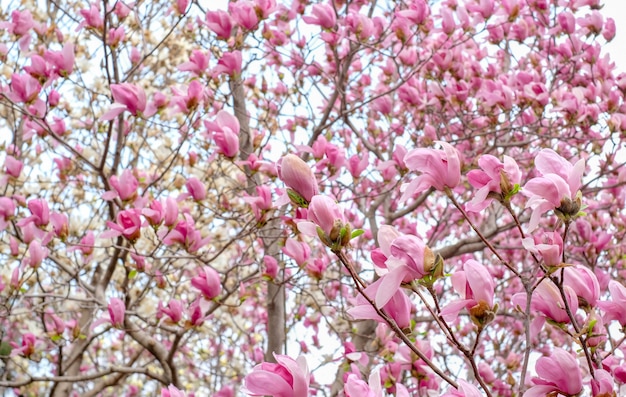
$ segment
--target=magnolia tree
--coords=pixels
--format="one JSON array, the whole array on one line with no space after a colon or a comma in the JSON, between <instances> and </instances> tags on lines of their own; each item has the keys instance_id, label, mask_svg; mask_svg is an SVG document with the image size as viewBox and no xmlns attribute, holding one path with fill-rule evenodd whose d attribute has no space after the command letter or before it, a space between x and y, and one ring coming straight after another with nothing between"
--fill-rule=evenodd
<instances>
[{"instance_id":1,"label":"magnolia tree","mask_svg":"<svg viewBox=\"0 0 626 397\"><path fill-rule=\"evenodd\" d=\"M601 16L599 0L325 1L240 0L219 4L209 1L23 1L1 2L0 15L0 390L7 396L235 396L531 396L623 395L626 382L626 211L626 155L620 142L626 129L626 74L619 75L601 47L615 36L615 21Z\"/></svg>"}]
</instances>

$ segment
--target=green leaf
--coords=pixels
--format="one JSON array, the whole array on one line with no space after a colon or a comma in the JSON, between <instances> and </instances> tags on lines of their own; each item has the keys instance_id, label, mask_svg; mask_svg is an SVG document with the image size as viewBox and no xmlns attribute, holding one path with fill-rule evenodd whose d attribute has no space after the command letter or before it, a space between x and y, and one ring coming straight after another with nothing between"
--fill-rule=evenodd
<instances>
[{"instance_id":1,"label":"green leaf","mask_svg":"<svg viewBox=\"0 0 626 397\"><path fill-rule=\"evenodd\" d=\"M135 278L138 273L137 270L134 269L129 272L128 278L131 279Z\"/></svg>"},{"instance_id":2,"label":"green leaf","mask_svg":"<svg viewBox=\"0 0 626 397\"><path fill-rule=\"evenodd\" d=\"M351 239L353 239L359 236L364 234L366 232L362 229L356 229L352 232L351 237Z\"/></svg>"},{"instance_id":3,"label":"green leaf","mask_svg":"<svg viewBox=\"0 0 626 397\"><path fill-rule=\"evenodd\" d=\"M13 348L12 347L8 342L4 341L3 341L1 342L0 343L0 357L4 357L9 356Z\"/></svg>"}]
</instances>

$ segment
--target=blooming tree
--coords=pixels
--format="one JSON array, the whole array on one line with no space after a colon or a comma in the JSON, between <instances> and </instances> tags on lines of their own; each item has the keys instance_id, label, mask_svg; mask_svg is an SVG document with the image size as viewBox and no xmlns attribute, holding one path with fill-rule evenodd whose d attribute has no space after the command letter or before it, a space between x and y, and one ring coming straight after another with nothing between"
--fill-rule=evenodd
<instances>
[{"instance_id":1,"label":"blooming tree","mask_svg":"<svg viewBox=\"0 0 626 397\"><path fill-rule=\"evenodd\" d=\"M4 2L0 12L0 385L4 395L42 396L204 396L465 396L622 395L626 384L625 184L626 78L600 49L615 36L615 21L601 16L599 0L323 1L238 0L225 2L155 1L32 2Z\"/></svg>"}]
</instances>

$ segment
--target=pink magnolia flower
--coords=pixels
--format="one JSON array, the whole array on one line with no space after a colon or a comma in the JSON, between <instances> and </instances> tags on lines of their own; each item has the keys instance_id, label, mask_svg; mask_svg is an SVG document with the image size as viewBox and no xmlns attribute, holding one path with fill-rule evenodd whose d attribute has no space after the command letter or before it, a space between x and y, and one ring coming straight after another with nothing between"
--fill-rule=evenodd
<instances>
[{"instance_id":1,"label":"pink magnolia flower","mask_svg":"<svg viewBox=\"0 0 626 397\"><path fill-rule=\"evenodd\" d=\"M535 367L538 377L531 379L535 385L527 390L524 394L525 397L543 397L554 394L562 394L568 396L577 396L582 390L582 377L580 371L580 366L572 355L564 350L559 348L554 348L551 356L538 358Z\"/></svg>"},{"instance_id":2,"label":"pink magnolia flower","mask_svg":"<svg viewBox=\"0 0 626 397\"><path fill-rule=\"evenodd\" d=\"M590 269L583 265L577 265L573 266L568 266L563 269L563 285L571 288L579 298L580 305L595 307L600 295L600 287L599 282L595 274Z\"/></svg>"},{"instance_id":3,"label":"pink magnolia flower","mask_svg":"<svg viewBox=\"0 0 626 397\"><path fill-rule=\"evenodd\" d=\"M481 170L471 170L467 175L469 183L474 187L479 189L475 194L473 199L467 206L467 211L479 212L488 206L495 197L500 201L506 200L508 195L514 192L515 186L520 183L522 175L518 165L512 157L503 156L504 163L492 155L482 155L478 161Z\"/></svg>"},{"instance_id":4,"label":"pink magnolia flower","mask_svg":"<svg viewBox=\"0 0 626 397\"><path fill-rule=\"evenodd\" d=\"M112 120L125 111L129 111L135 117L146 110L147 100L145 92L142 88L130 83L123 83L119 84L113 84L110 86L114 102L109 110L99 118L105 121Z\"/></svg>"},{"instance_id":5,"label":"pink magnolia flower","mask_svg":"<svg viewBox=\"0 0 626 397\"><path fill-rule=\"evenodd\" d=\"M531 305L531 309L539 312L547 318L559 323L569 323L570 319L565 308L565 304L558 288L550 279L543 279L535 289L532 295ZM575 292L568 286L563 287L571 313L575 313L578 308L578 299ZM522 308L526 308L526 293L519 293L512 296L512 302L516 305Z\"/></svg>"},{"instance_id":6,"label":"pink magnolia flower","mask_svg":"<svg viewBox=\"0 0 626 397\"><path fill-rule=\"evenodd\" d=\"M312 198L308 208L307 215L308 221L303 221L298 223L298 229L306 235L314 237L319 237L323 243L332 249L338 249L347 245L351 238L351 230L350 226L347 222L342 209L333 199L327 196L317 195Z\"/></svg>"},{"instance_id":7,"label":"pink magnolia flower","mask_svg":"<svg viewBox=\"0 0 626 397\"><path fill-rule=\"evenodd\" d=\"M598 301L597 306L605 313L604 318L605 322L616 320L619 322L622 327L626 326L626 287L617 281L610 280L608 286L611 296L611 301Z\"/></svg>"},{"instance_id":8,"label":"pink magnolia flower","mask_svg":"<svg viewBox=\"0 0 626 397\"><path fill-rule=\"evenodd\" d=\"M187 313L188 319L186 325L193 327L201 326L208 316L204 315L201 305L202 299L196 299L188 308Z\"/></svg>"},{"instance_id":9,"label":"pink magnolia flower","mask_svg":"<svg viewBox=\"0 0 626 397\"><path fill-rule=\"evenodd\" d=\"M68 251L74 251L79 250L85 257L89 257L93 252L94 247L95 243L95 236L93 231L89 230L83 238L81 238L79 245L72 247L68 248Z\"/></svg>"},{"instance_id":10,"label":"pink magnolia flower","mask_svg":"<svg viewBox=\"0 0 626 397\"><path fill-rule=\"evenodd\" d=\"M112 200L118 196L122 201L131 201L135 199L137 195L137 189L139 185L138 181L133 174L131 170L125 169L119 179L115 174L109 178L109 183L114 190L108 191L103 194L102 198L108 201Z\"/></svg>"},{"instance_id":11,"label":"pink magnolia flower","mask_svg":"<svg viewBox=\"0 0 626 397\"><path fill-rule=\"evenodd\" d=\"M573 219L581 209L581 194L579 190L581 186L581 179L585 169L585 162L582 158L573 165L550 149L542 149L535 159L535 165L541 176L534 178L527 182L522 191L529 199L525 207L533 209L528 227L530 232L537 227L541 215L550 210L554 210L560 216L568 220Z\"/></svg>"},{"instance_id":12,"label":"pink magnolia flower","mask_svg":"<svg viewBox=\"0 0 626 397\"><path fill-rule=\"evenodd\" d=\"M100 238L107 238L121 236L132 242L136 241L140 237L141 233L142 222L140 218L141 210L135 208L133 209L125 210L121 211L117 214L116 223L107 220L107 225L111 230L106 231L100 235Z\"/></svg>"},{"instance_id":13,"label":"pink magnolia flower","mask_svg":"<svg viewBox=\"0 0 626 397\"><path fill-rule=\"evenodd\" d=\"M33 199L28 202L28 208L32 215L28 217L21 220L16 224L21 227L31 223L38 227L43 227L49 224L50 218L50 213L47 201L43 199Z\"/></svg>"},{"instance_id":14,"label":"pink magnolia flower","mask_svg":"<svg viewBox=\"0 0 626 397\"><path fill-rule=\"evenodd\" d=\"M226 74L230 76L236 76L241 75L242 67L242 55L240 51L236 50L231 52L224 53L213 70L215 75Z\"/></svg>"},{"instance_id":15,"label":"pink magnolia flower","mask_svg":"<svg viewBox=\"0 0 626 397\"><path fill-rule=\"evenodd\" d=\"M75 60L75 56L74 45L71 43L66 43L61 51L54 51L46 50L45 55L46 61L52 65L52 72L57 75L62 77L66 77L70 75L74 67Z\"/></svg>"},{"instance_id":16,"label":"pink magnolia flower","mask_svg":"<svg viewBox=\"0 0 626 397\"><path fill-rule=\"evenodd\" d=\"M359 378L359 376L353 373L349 374L344 384L344 389L345 397L382 397L382 391L380 383L380 375L379 371L375 371L370 377L369 384Z\"/></svg>"},{"instance_id":17,"label":"pink magnolia flower","mask_svg":"<svg viewBox=\"0 0 626 397\"><path fill-rule=\"evenodd\" d=\"M288 238L285 243L285 245L282 249L282 252L294 260L298 266L304 266L309 258L310 254L310 248L308 244L298 241L292 238Z\"/></svg>"},{"instance_id":18,"label":"pink magnolia flower","mask_svg":"<svg viewBox=\"0 0 626 397\"><path fill-rule=\"evenodd\" d=\"M272 12L276 9L276 0L255 0L255 9L258 16L262 19L267 19Z\"/></svg>"},{"instance_id":19,"label":"pink magnolia flower","mask_svg":"<svg viewBox=\"0 0 626 397\"><path fill-rule=\"evenodd\" d=\"M614 396L614 380L610 373L603 369L595 369L594 373L594 377L591 381L592 395L594 397L607 397Z\"/></svg>"},{"instance_id":20,"label":"pink magnolia flower","mask_svg":"<svg viewBox=\"0 0 626 397\"><path fill-rule=\"evenodd\" d=\"M11 80L10 91L6 94L13 102L30 104L36 100L42 88L38 80L28 74L13 74Z\"/></svg>"},{"instance_id":21,"label":"pink magnolia flower","mask_svg":"<svg viewBox=\"0 0 626 397\"><path fill-rule=\"evenodd\" d=\"M233 24L233 22L229 14L221 10L216 11L208 11L206 15L206 23L210 30L217 34L217 39L228 39L231 35Z\"/></svg>"},{"instance_id":22,"label":"pink magnolia flower","mask_svg":"<svg viewBox=\"0 0 626 397\"><path fill-rule=\"evenodd\" d=\"M415 280L421 279L433 271L435 263L435 257L430 248L426 246L422 240L416 236L412 235L399 235L388 246L389 255L384 263L388 270L381 278L382 282L375 299L377 307L383 307L400 287L402 283L409 283Z\"/></svg>"},{"instance_id":23,"label":"pink magnolia flower","mask_svg":"<svg viewBox=\"0 0 626 397\"><path fill-rule=\"evenodd\" d=\"M458 315L459 311L463 308L467 309L473 322L479 327L483 326L492 321L495 315L494 298L494 291L495 285L493 277L485 267L477 261L470 259L463 264L463 270L455 272L451 278L454 289L460 294L462 299L460 301L452 302L442 309L441 316L447 321L453 321Z\"/></svg>"},{"instance_id":24,"label":"pink magnolia flower","mask_svg":"<svg viewBox=\"0 0 626 397\"><path fill-rule=\"evenodd\" d=\"M0 28L7 29L11 33L17 36L24 36L34 27L35 23L31 13L29 10L19 11L21 10L14 10L11 14L11 22L0 22Z\"/></svg>"},{"instance_id":25,"label":"pink magnolia flower","mask_svg":"<svg viewBox=\"0 0 626 397\"><path fill-rule=\"evenodd\" d=\"M122 329L123 327L125 315L125 305L123 301L117 298L112 298L108 306L108 310L111 322L114 327Z\"/></svg>"},{"instance_id":26,"label":"pink magnolia flower","mask_svg":"<svg viewBox=\"0 0 626 397\"><path fill-rule=\"evenodd\" d=\"M112 326L118 329L124 329L125 309L125 303L121 299L117 298L111 298L108 305L108 318L104 317L97 320L92 324L91 328L92 330L102 323L109 322L113 325Z\"/></svg>"},{"instance_id":27,"label":"pink magnolia flower","mask_svg":"<svg viewBox=\"0 0 626 397\"><path fill-rule=\"evenodd\" d=\"M278 272L278 262L274 257L268 255L264 256L263 261L264 267L263 276L268 278L272 280L277 276Z\"/></svg>"},{"instance_id":28,"label":"pink magnolia flower","mask_svg":"<svg viewBox=\"0 0 626 397\"><path fill-rule=\"evenodd\" d=\"M15 214L16 208L14 201L8 197L0 197L0 232L4 230L8 226L9 222L13 218Z\"/></svg>"},{"instance_id":29,"label":"pink magnolia flower","mask_svg":"<svg viewBox=\"0 0 626 397\"><path fill-rule=\"evenodd\" d=\"M405 201L416 193L418 194L432 187L438 190L442 191L448 188L453 188L459 185L461 165L457 150L447 143L441 141L437 141L443 148L443 150L420 148L409 151L404 157L403 161L410 170L415 171L419 171L421 174L411 182L405 185L405 190L400 201Z\"/></svg>"},{"instance_id":30,"label":"pink magnolia flower","mask_svg":"<svg viewBox=\"0 0 626 397\"><path fill-rule=\"evenodd\" d=\"M157 318L162 318L163 313L169 317L168 323L173 324L178 324L181 320L183 315L184 309L182 304L179 300L173 299L169 301L167 308L163 306L161 301L158 302L157 314Z\"/></svg>"},{"instance_id":31,"label":"pink magnolia flower","mask_svg":"<svg viewBox=\"0 0 626 397\"><path fill-rule=\"evenodd\" d=\"M97 1L91 4L89 9L83 9L78 12L84 17L84 21L79 24L79 29L85 26L98 30L104 29L104 24L101 13L99 3Z\"/></svg>"},{"instance_id":32,"label":"pink magnolia flower","mask_svg":"<svg viewBox=\"0 0 626 397\"><path fill-rule=\"evenodd\" d=\"M201 201L205 199L207 195L207 191L205 185L198 179L194 177L190 177L187 181L185 185L189 193L195 201Z\"/></svg>"},{"instance_id":33,"label":"pink magnolia flower","mask_svg":"<svg viewBox=\"0 0 626 397\"><path fill-rule=\"evenodd\" d=\"M483 393L475 386L462 379L458 379L458 389L454 390L450 390L445 394L442 395L442 397L482 397Z\"/></svg>"},{"instance_id":34,"label":"pink magnolia flower","mask_svg":"<svg viewBox=\"0 0 626 397\"><path fill-rule=\"evenodd\" d=\"M232 158L236 156L239 151L239 140L238 136L240 131L240 124L236 117L229 113L223 110L217 113L216 122L205 121L204 123L209 133L212 133L213 138L218 148L218 152L228 157Z\"/></svg>"},{"instance_id":35,"label":"pink magnolia flower","mask_svg":"<svg viewBox=\"0 0 626 397\"><path fill-rule=\"evenodd\" d=\"M175 225L178 218L178 204L174 198L169 197L164 200L153 200L147 208L142 209L142 214L152 226L158 226L162 223L168 227Z\"/></svg>"},{"instance_id":36,"label":"pink magnolia flower","mask_svg":"<svg viewBox=\"0 0 626 397\"><path fill-rule=\"evenodd\" d=\"M355 154L348 161L347 167L351 174L355 178L359 178L368 166L369 162L368 151L362 155L362 158Z\"/></svg>"},{"instance_id":37,"label":"pink magnolia flower","mask_svg":"<svg viewBox=\"0 0 626 397\"><path fill-rule=\"evenodd\" d=\"M204 266L198 271L198 275L192 278L191 282L192 286L199 290L202 294L205 299L210 300L216 297L220 294L221 290L221 282L219 274L216 270L209 266Z\"/></svg>"},{"instance_id":38,"label":"pink magnolia flower","mask_svg":"<svg viewBox=\"0 0 626 397\"><path fill-rule=\"evenodd\" d=\"M307 397L309 394L309 387L310 377L306 359L302 356L295 360L285 355L274 354L277 364L267 362L257 365L244 379L244 384L242 391L251 396L261 396L270 395L276 397Z\"/></svg>"},{"instance_id":39,"label":"pink magnolia flower","mask_svg":"<svg viewBox=\"0 0 626 397\"><path fill-rule=\"evenodd\" d=\"M7 155L5 159L5 169L7 174L11 177L15 178L19 178L19 174L20 175L24 165L23 162L16 159L13 156Z\"/></svg>"},{"instance_id":40,"label":"pink magnolia flower","mask_svg":"<svg viewBox=\"0 0 626 397\"><path fill-rule=\"evenodd\" d=\"M251 206L256 219L259 221L263 218L263 213L268 210L272 208L272 197L270 188L267 186L257 186L256 188L257 196L252 196L244 197L243 200Z\"/></svg>"},{"instance_id":41,"label":"pink magnolia flower","mask_svg":"<svg viewBox=\"0 0 626 397\"><path fill-rule=\"evenodd\" d=\"M209 62L210 56L199 50L193 50L188 62L184 62L177 67L181 71L187 71L191 72L195 76L202 76L207 70L209 66Z\"/></svg>"},{"instance_id":42,"label":"pink magnolia flower","mask_svg":"<svg viewBox=\"0 0 626 397\"><path fill-rule=\"evenodd\" d=\"M319 194L318 184L312 169L299 157L293 154L289 154L282 157L276 164L278 176L285 184L290 189L296 193L308 203L310 202L313 196Z\"/></svg>"},{"instance_id":43,"label":"pink magnolia flower","mask_svg":"<svg viewBox=\"0 0 626 397\"><path fill-rule=\"evenodd\" d=\"M47 333L54 337L55 336L61 336L64 332L66 328L66 323L58 316L51 310L46 310L44 317L44 321Z\"/></svg>"},{"instance_id":44,"label":"pink magnolia flower","mask_svg":"<svg viewBox=\"0 0 626 397\"><path fill-rule=\"evenodd\" d=\"M312 25L316 25L320 26L325 29L332 29L335 25L337 21L335 11L330 4L314 4L312 10L312 16L306 15L302 17L305 22Z\"/></svg>"},{"instance_id":45,"label":"pink magnolia flower","mask_svg":"<svg viewBox=\"0 0 626 397\"><path fill-rule=\"evenodd\" d=\"M525 249L530 252L539 255L543 258L544 264L548 267L557 267L561 265L563 252L563 242L559 233L555 232L544 232L546 233L536 234L532 237L527 237L522 240L522 244Z\"/></svg>"},{"instance_id":46,"label":"pink magnolia flower","mask_svg":"<svg viewBox=\"0 0 626 397\"><path fill-rule=\"evenodd\" d=\"M188 114L190 110L195 109L204 99L205 88L200 81L196 80L192 80L187 88L186 94L175 88L171 88L174 94L172 101L179 110L184 113Z\"/></svg>"},{"instance_id":47,"label":"pink magnolia flower","mask_svg":"<svg viewBox=\"0 0 626 397\"><path fill-rule=\"evenodd\" d=\"M53 229L55 235L64 242L69 233L69 221L67 215L65 214L53 212L50 216L51 222Z\"/></svg>"},{"instance_id":48,"label":"pink magnolia flower","mask_svg":"<svg viewBox=\"0 0 626 397\"><path fill-rule=\"evenodd\" d=\"M389 300L381 307L387 315L391 317L397 324L402 329L411 327L411 310L412 304L410 300L403 290L398 288L394 292ZM371 304L362 295L358 295L354 306L347 310L347 314L351 317L356 320L370 319L384 323L383 319L379 315ZM380 278L365 289L364 292L370 299L374 300L377 295L384 278Z\"/></svg>"},{"instance_id":49,"label":"pink magnolia flower","mask_svg":"<svg viewBox=\"0 0 626 397\"><path fill-rule=\"evenodd\" d=\"M15 356L20 355L25 357L29 357L36 353L38 349L42 349L42 342L34 334L30 333L26 333L22 335L22 341L20 346L14 342L10 342L13 348L11 351L11 356Z\"/></svg>"},{"instance_id":50,"label":"pink magnolia flower","mask_svg":"<svg viewBox=\"0 0 626 397\"><path fill-rule=\"evenodd\" d=\"M210 237L202 238L201 232L196 229L194 219L188 214L184 214L184 220L179 220L175 227L170 230L164 229L160 230L157 234L162 240L164 244L169 245L177 243L182 245L186 248L188 252L192 253L196 252L204 246L210 241Z\"/></svg>"},{"instance_id":51,"label":"pink magnolia flower","mask_svg":"<svg viewBox=\"0 0 626 397\"><path fill-rule=\"evenodd\" d=\"M179 389L172 385L170 385L166 388L161 389L161 397L187 397L187 394Z\"/></svg>"},{"instance_id":52,"label":"pink magnolia flower","mask_svg":"<svg viewBox=\"0 0 626 397\"><path fill-rule=\"evenodd\" d=\"M39 81L46 80L50 77L50 71L47 64L45 59L38 55L32 55L30 58L31 64L23 68L26 72Z\"/></svg>"},{"instance_id":53,"label":"pink magnolia flower","mask_svg":"<svg viewBox=\"0 0 626 397\"><path fill-rule=\"evenodd\" d=\"M38 268L46 257L47 257L49 252L48 248L42 246L39 240L33 240L29 245L28 252L29 256L26 258L26 262L30 267L34 268Z\"/></svg>"},{"instance_id":54,"label":"pink magnolia flower","mask_svg":"<svg viewBox=\"0 0 626 397\"><path fill-rule=\"evenodd\" d=\"M237 1L239 2L229 4L229 10L233 18L238 25L249 31L253 30L257 27L259 20L253 3L249 1Z\"/></svg>"}]
</instances>

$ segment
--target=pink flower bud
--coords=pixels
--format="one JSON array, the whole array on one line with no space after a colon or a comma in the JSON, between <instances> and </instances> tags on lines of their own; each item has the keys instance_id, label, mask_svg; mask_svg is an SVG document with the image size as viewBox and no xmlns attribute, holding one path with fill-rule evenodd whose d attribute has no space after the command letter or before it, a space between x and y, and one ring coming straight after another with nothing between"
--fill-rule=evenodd
<instances>
[{"instance_id":1,"label":"pink flower bud","mask_svg":"<svg viewBox=\"0 0 626 397\"><path fill-rule=\"evenodd\" d=\"M297 155L289 154L280 159L277 164L277 170L279 178L291 189L294 191L308 202L311 202L313 196L319 194L318 184L311 168L301 159Z\"/></svg>"},{"instance_id":2,"label":"pink flower bud","mask_svg":"<svg viewBox=\"0 0 626 397\"><path fill-rule=\"evenodd\" d=\"M205 199L207 194L206 188L202 182L194 177L190 177L186 183L186 186L189 193L193 198L193 199L197 201L201 201Z\"/></svg>"},{"instance_id":3,"label":"pink flower bud","mask_svg":"<svg viewBox=\"0 0 626 397\"><path fill-rule=\"evenodd\" d=\"M192 278L191 282L192 286L198 289L207 300L211 300L219 295L221 291L221 283L219 273L212 268L213 267L205 266L199 270L198 276Z\"/></svg>"},{"instance_id":4,"label":"pink flower bud","mask_svg":"<svg viewBox=\"0 0 626 397\"><path fill-rule=\"evenodd\" d=\"M110 318L111 323L115 328L122 329L124 325L125 311L125 305L123 301L117 298L111 298L110 302L108 306L108 310Z\"/></svg>"},{"instance_id":5,"label":"pink flower bud","mask_svg":"<svg viewBox=\"0 0 626 397\"><path fill-rule=\"evenodd\" d=\"M6 156L5 163L5 167L6 173L10 176L14 178L18 178L23 168L23 162L20 161L16 159L12 156Z\"/></svg>"}]
</instances>

